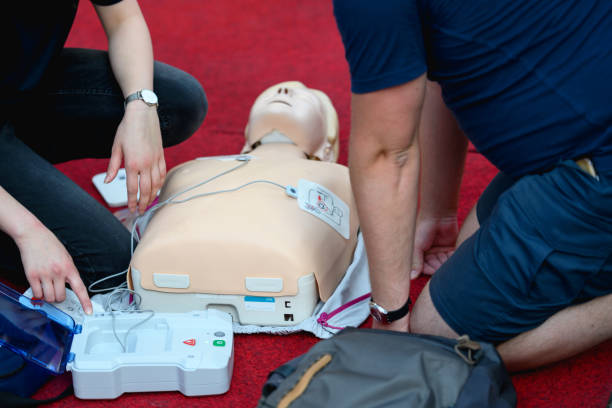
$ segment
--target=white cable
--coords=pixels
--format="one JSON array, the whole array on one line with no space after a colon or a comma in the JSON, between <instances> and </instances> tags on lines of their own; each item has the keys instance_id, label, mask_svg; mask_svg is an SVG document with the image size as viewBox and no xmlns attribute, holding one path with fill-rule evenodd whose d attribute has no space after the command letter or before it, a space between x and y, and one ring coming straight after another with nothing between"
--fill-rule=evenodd
<instances>
[{"instance_id":1,"label":"white cable","mask_svg":"<svg viewBox=\"0 0 612 408\"><path fill-rule=\"evenodd\" d=\"M128 269L127 269L115 274L107 276L92 283L88 286L88 291L92 293L101 293L110 291L127 286L127 282L124 282L118 286L111 288L109 288L93 289L94 286L102 282L127 273Z\"/></svg>"},{"instance_id":2,"label":"white cable","mask_svg":"<svg viewBox=\"0 0 612 408\"><path fill-rule=\"evenodd\" d=\"M130 332L137 327L145 323L152 318L156 313L152 310L137 310L141 303L141 296L133 290L125 288L119 288L114 290L106 300L104 307L105 311L107 311L111 314L112 324L112 328L114 336L117 341L121 346L124 353L127 353L127 342ZM146 312L150 313L145 319L129 327L125 334L123 343L117 334L115 320L115 311L137 313L142 313ZM124 308L120 305L121 308L115 309L112 304L113 298L118 294L124 293L127 292L134 296L133 302L130 302L126 308Z\"/></svg>"},{"instance_id":3,"label":"white cable","mask_svg":"<svg viewBox=\"0 0 612 408\"><path fill-rule=\"evenodd\" d=\"M134 241L139 242L139 235L136 230L139 221L146 215L153 212L171 202L175 198L185 193L210 182L248 164L251 159L247 156L240 156L236 159L241 163L232 168L222 172L201 182L187 188L173 195L164 201L153 206L144 214L137 217L131 229L131 241L130 250L131 256L133 256L134 250ZM91 289L96 285L102 282L127 273L128 269L126 269L120 272L103 278L90 284L88 288L92 293L99 293L111 291L118 288L122 288L126 286L125 282L116 287L101 289ZM181 203L197 197L190 197L186 199L175 202L177 203ZM266 180L260 180L263 182L274 183ZM246 185L236 188L239 189ZM279 186L281 184L273 183ZM209 194L213 194L217 192L212 192Z\"/></svg>"},{"instance_id":4,"label":"white cable","mask_svg":"<svg viewBox=\"0 0 612 408\"><path fill-rule=\"evenodd\" d=\"M278 183L272 181L266 180L254 180L234 188L224 190L220 190L204 193L194 195L182 200L170 201L165 204L177 204L184 203L193 199L223 193L234 192L239 190L250 185L257 183L266 183L274 185L279 187L285 191L286 187Z\"/></svg>"},{"instance_id":5,"label":"white cable","mask_svg":"<svg viewBox=\"0 0 612 408\"><path fill-rule=\"evenodd\" d=\"M88 290L93 293L98 293L111 291L103 306L104 310L111 314L112 322L112 328L114 336L117 341L121 346L124 353L127 352L127 341L129 333L135 328L143 324L152 318L155 313L153 310L138 310L141 302L141 296L133 290L127 288L127 283L125 282L113 288L99 289L93 289L94 286L102 282L127 273L128 269L123 271L103 278L90 284ZM227 189L198 194L179 200L174 200L178 197L242 167L250 162L249 156L239 156L235 159L241 162L240 164L187 188L171 196L167 199L153 206L144 213L136 218L131 228L130 251L132 257L134 252L134 242L139 242L140 238L137 228L140 221L146 216L150 215L167 204L180 204L194 199L223 193L234 192L253 184L260 183L267 183L278 187L286 191L291 186L284 186L278 183L268 180L259 179L251 181L234 188ZM120 340L115 327L115 311L126 312L148 312L151 314L143 320L129 327L124 337L124 343ZM130 301L126 309L114 309L112 305L112 299L119 293L127 292L135 296L132 303ZM290 195L295 198L294 194Z\"/></svg>"}]
</instances>

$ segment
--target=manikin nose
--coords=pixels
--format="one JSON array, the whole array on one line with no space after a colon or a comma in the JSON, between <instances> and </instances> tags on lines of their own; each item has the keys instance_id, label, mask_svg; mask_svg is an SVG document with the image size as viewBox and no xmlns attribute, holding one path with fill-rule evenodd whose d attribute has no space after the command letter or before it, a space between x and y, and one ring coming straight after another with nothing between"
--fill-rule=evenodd
<instances>
[{"instance_id":1,"label":"manikin nose","mask_svg":"<svg viewBox=\"0 0 612 408\"><path fill-rule=\"evenodd\" d=\"M283 94L291 96L292 94L292 90L286 87L279 87L277 91L278 94Z\"/></svg>"}]
</instances>

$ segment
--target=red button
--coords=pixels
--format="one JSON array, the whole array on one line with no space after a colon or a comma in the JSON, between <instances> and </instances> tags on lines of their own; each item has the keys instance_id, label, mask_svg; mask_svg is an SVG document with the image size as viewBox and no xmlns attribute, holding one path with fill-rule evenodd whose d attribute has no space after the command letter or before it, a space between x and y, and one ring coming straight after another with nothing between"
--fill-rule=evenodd
<instances>
[{"instance_id":1,"label":"red button","mask_svg":"<svg viewBox=\"0 0 612 408\"><path fill-rule=\"evenodd\" d=\"M193 338L191 339L189 339L182 342L185 344L191 346L195 346L196 342L197 341Z\"/></svg>"}]
</instances>

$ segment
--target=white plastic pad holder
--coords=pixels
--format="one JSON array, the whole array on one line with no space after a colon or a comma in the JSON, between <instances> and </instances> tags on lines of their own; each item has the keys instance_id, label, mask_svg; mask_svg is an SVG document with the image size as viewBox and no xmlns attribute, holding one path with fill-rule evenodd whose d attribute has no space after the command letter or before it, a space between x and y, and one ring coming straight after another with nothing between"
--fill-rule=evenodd
<instances>
[{"instance_id":1,"label":"white plastic pad holder","mask_svg":"<svg viewBox=\"0 0 612 408\"><path fill-rule=\"evenodd\" d=\"M92 182L109 207L121 207L126 206L128 202L127 183L127 177L125 168L120 168L117 173L116 177L110 183L104 183L107 174L106 172L97 174L92 177ZM139 199L140 195L138 190L137 195L137 199Z\"/></svg>"},{"instance_id":2,"label":"white plastic pad holder","mask_svg":"<svg viewBox=\"0 0 612 408\"><path fill-rule=\"evenodd\" d=\"M300 208L325 222L346 239L349 239L350 215L349 206L333 193L324 187L316 183L300 178L298 186L298 204Z\"/></svg>"},{"instance_id":3,"label":"white plastic pad holder","mask_svg":"<svg viewBox=\"0 0 612 408\"><path fill-rule=\"evenodd\" d=\"M95 186L109 207L119 207L127 205L128 198L127 194L126 173L124 168L120 168L114 180L107 184L103 183L107 173L100 173L93 176L92 181Z\"/></svg>"}]
</instances>

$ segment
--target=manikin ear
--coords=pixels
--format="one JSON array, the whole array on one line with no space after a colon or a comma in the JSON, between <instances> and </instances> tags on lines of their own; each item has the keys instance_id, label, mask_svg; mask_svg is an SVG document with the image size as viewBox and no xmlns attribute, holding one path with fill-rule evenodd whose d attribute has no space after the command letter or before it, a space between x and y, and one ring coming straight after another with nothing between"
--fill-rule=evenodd
<instances>
[{"instance_id":1,"label":"manikin ear","mask_svg":"<svg viewBox=\"0 0 612 408\"><path fill-rule=\"evenodd\" d=\"M336 115L335 117L331 119L336 121L336 124L332 126L328 126L329 132L327 136L327 142L325 148L325 152L326 156L329 149L329 154L331 154L331 160L330 161L337 162L339 153L339 133L338 135L339 129L337 123L338 119Z\"/></svg>"},{"instance_id":2,"label":"manikin ear","mask_svg":"<svg viewBox=\"0 0 612 408\"><path fill-rule=\"evenodd\" d=\"M335 136L327 138L323 149L323 156L322 160L329 162L337 162L339 153L339 140L336 134Z\"/></svg>"},{"instance_id":3,"label":"manikin ear","mask_svg":"<svg viewBox=\"0 0 612 408\"><path fill-rule=\"evenodd\" d=\"M322 160L332 162L337 162L339 151L339 122L337 113L329 97L321 91L313 89L312 90L322 103L323 108L323 112L325 116L326 128L326 133L325 144L322 150L321 149Z\"/></svg>"}]
</instances>

